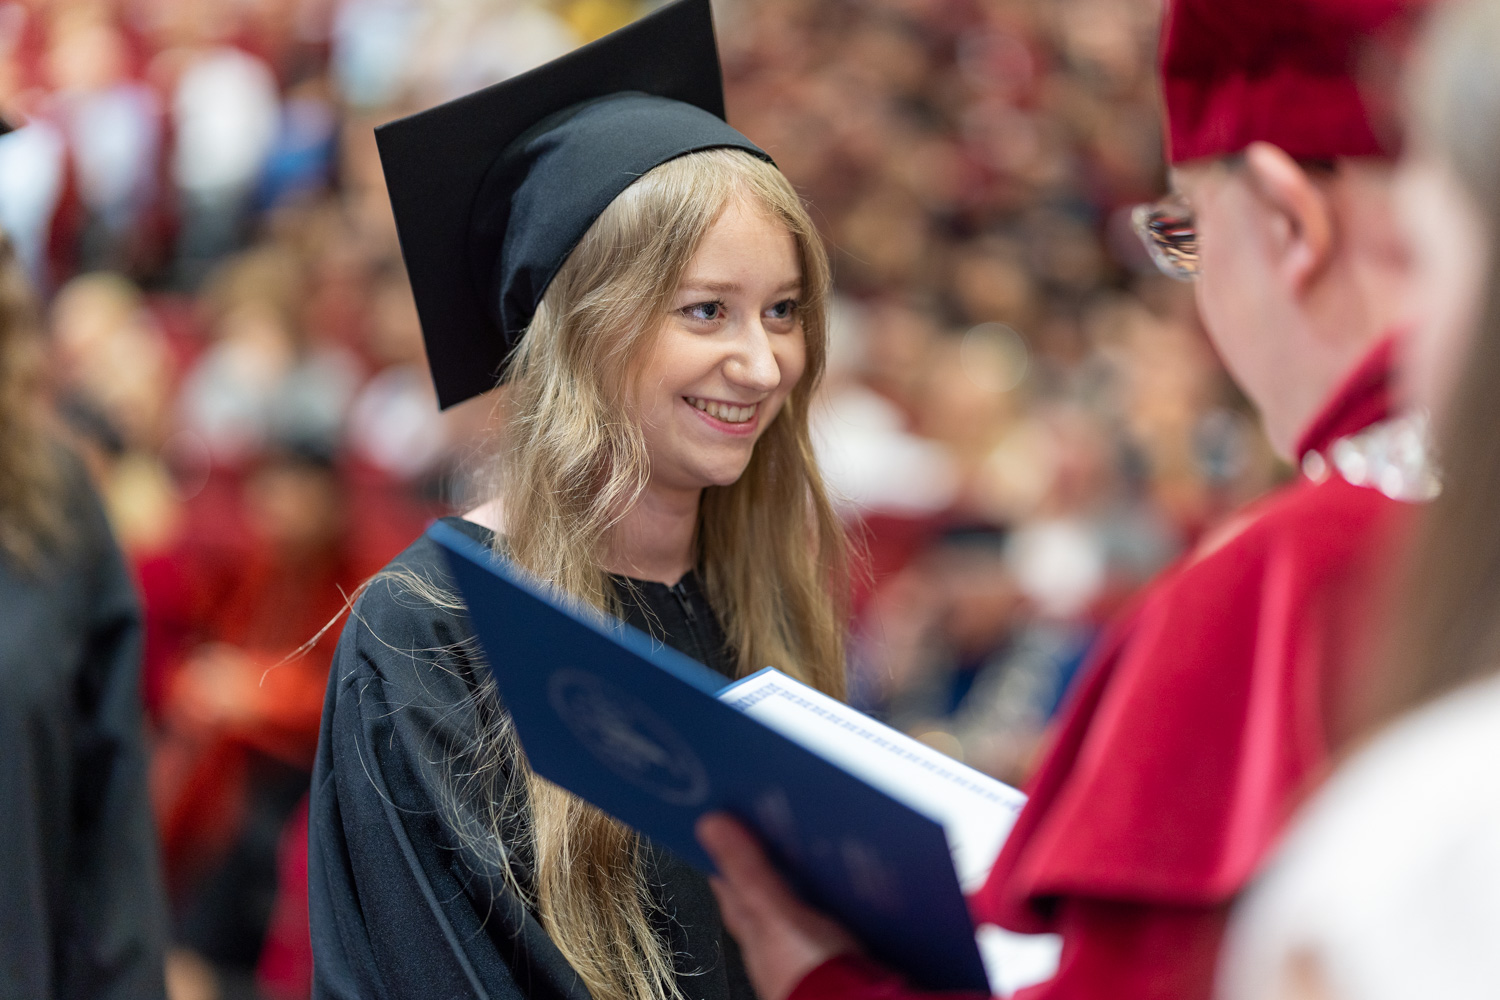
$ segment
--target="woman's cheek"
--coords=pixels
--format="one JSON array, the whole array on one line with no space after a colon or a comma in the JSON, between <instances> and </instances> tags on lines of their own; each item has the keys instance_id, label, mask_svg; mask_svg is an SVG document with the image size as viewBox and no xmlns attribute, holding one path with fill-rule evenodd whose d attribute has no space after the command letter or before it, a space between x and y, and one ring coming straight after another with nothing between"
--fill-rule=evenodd
<instances>
[{"instance_id":1,"label":"woman's cheek","mask_svg":"<svg viewBox=\"0 0 1500 1000\"><path fill-rule=\"evenodd\" d=\"M768 419L764 421L763 426L767 425L776 419L785 408L786 402L799 383L806 367L800 362L793 367L782 366L782 381L774 396L775 402L774 412L768 415Z\"/></svg>"},{"instance_id":2,"label":"woman's cheek","mask_svg":"<svg viewBox=\"0 0 1500 1000\"><path fill-rule=\"evenodd\" d=\"M804 335L799 330L785 347L783 356L777 356L782 378L781 390L788 395L796 386L804 375L806 367L806 345Z\"/></svg>"}]
</instances>

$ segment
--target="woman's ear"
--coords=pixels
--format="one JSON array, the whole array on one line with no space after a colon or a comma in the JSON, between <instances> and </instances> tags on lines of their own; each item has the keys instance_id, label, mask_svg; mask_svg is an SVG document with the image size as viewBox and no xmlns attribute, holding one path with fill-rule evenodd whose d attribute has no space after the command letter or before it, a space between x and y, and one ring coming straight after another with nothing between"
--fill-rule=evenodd
<instances>
[{"instance_id":1,"label":"woman's ear","mask_svg":"<svg viewBox=\"0 0 1500 1000\"><path fill-rule=\"evenodd\" d=\"M1305 169L1280 148L1267 142L1256 142L1245 148L1244 162L1252 190L1272 217L1270 223L1277 271L1285 277L1294 293L1301 293L1321 271L1330 257L1333 240L1333 212L1326 193L1311 179Z\"/></svg>"}]
</instances>

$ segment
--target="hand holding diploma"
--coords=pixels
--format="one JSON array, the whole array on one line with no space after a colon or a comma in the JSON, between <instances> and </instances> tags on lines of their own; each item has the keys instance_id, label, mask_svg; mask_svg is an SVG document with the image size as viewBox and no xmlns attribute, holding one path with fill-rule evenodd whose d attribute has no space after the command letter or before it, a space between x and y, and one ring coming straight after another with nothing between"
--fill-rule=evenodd
<instances>
[{"instance_id":1,"label":"hand holding diploma","mask_svg":"<svg viewBox=\"0 0 1500 1000\"><path fill-rule=\"evenodd\" d=\"M892 971L891 978L924 990L990 992L997 970L1015 964L987 946L991 928L976 928L964 893L982 885L1025 796L769 667L732 683L628 627L600 622L553 598L471 539L439 521L429 533L443 547L523 746L535 771L643 832L707 874L719 874L728 927L745 943L751 977L767 1000L784 1000L803 978L829 959L864 947Z\"/></svg>"},{"instance_id":2,"label":"hand holding diploma","mask_svg":"<svg viewBox=\"0 0 1500 1000\"><path fill-rule=\"evenodd\" d=\"M843 927L800 901L771 864L753 836L738 822L722 812L705 816L697 825L698 839L720 872L709 880L719 903L725 925L741 948L746 971L761 1000L784 1000L804 977L832 957L859 950L856 941Z\"/></svg>"}]
</instances>

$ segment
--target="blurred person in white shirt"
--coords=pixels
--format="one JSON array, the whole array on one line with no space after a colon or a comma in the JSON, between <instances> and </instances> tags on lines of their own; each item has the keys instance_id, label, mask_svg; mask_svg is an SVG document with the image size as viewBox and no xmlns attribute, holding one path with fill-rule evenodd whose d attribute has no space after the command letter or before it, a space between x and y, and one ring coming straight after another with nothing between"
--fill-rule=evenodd
<instances>
[{"instance_id":1,"label":"blurred person in white shirt","mask_svg":"<svg viewBox=\"0 0 1500 1000\"><path fill-rule=\"evenodd\" d=\"M189 56L171 94L171 114L176 143L170 171L179 195L183 223L178 240L178 282L185 288L195 288L220 257L240 247L246 210L279 131L281 110L277 81L265 61L227 44L206 44Z\"/></svg>"},{"instance_id":2,"label":"blurred person in white shirt","mask_svg":"<svg viewBox=\"0 0 1500 1000\"><path fill-rule=\"evenodd\" d=\"M47 56L48 74L57 90L57 116L65 132L81 199L87 212L79 257L79 270L124 269L131 263L132 239L156 193L156 177L161 140L161 105L151 87L128 76L127 42L120 28L98 10L78 8L66 10L53 21Z\"/></svg>"}]
</instances>

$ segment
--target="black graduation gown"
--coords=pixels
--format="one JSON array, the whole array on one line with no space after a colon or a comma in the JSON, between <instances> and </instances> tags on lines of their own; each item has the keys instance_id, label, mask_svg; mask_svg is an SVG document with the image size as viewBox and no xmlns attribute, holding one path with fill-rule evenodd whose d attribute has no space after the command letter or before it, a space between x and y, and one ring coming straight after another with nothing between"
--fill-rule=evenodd
<instances>
[{"instance_id":1,"label":"black graduation gown","mask_svg":"<svg viewBox=\"0 0 1500 1000\"><path fill-rule=\"evenodd\" d=\"M163 998L165 907L146 782L140 678L141 621L132 581L83 470L72 460L66 461L68 541L39 570L27 573L0 557L0 852L0 997L8 998Z\"/></svg>"},{"instance_id":2,"label":"black graduation gown","mask_svg":"<svg viewBox=\"0 0 1500 1000\"><path fill-rule=\"evenodd\" d=\"M464 612L444 610L410 593L397 577L381 576L362 594L342 634L331 671L313 779L310 821L309 887L315 996L343 1000L479 998L589 1000L586 989L533 915L486 865L463 849L438 804L467 762L466 746L483 713L501 711L493 693L474 698L489 669L473 648L473 633ZM690 1000L753 1000L754 995L704 877L667 851L651 847L647 855L647 875L666 914L683 990ZM726 642L694 574L674 587L632 580L622 591L627 620L723 673L731 669ZM439 549L423 536L387 568L418 575L456 593ZM446 522L487 545L493 537L487 529L456 517Z\"/></svg>"}]
</instances>

